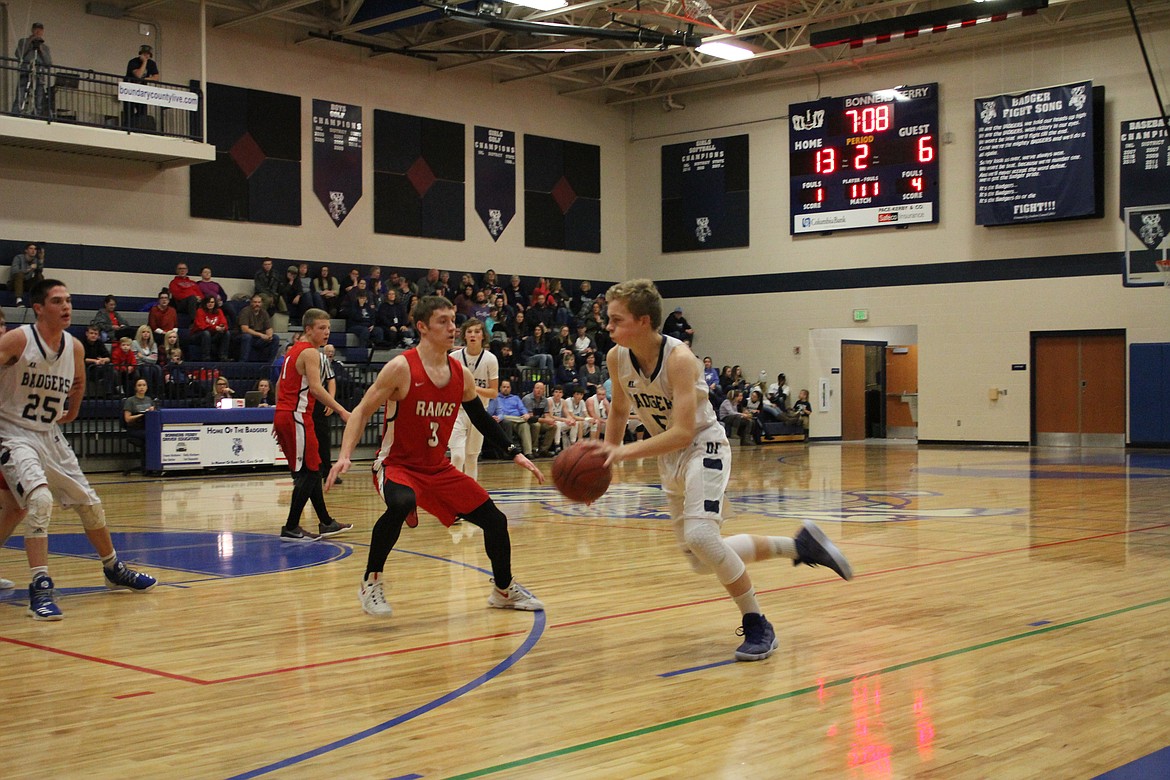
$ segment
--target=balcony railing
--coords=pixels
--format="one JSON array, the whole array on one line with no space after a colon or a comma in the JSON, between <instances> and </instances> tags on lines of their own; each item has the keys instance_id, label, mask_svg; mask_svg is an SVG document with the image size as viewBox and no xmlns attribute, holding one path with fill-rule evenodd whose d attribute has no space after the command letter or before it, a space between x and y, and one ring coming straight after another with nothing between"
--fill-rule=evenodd
<instances>
[{"instance_id":1,"label":"balcony railing","mask_svg":"<svg viewBox=\"0 0 1170 780\"><path fill-rule=\"evenodd\" d=\"M64 123L116 129L132 132L202 140L202 95L188 86L161 82L131 83L119 75L59 66L47 66L0 57L0 114Z\"/></svg>"}]
</instances>

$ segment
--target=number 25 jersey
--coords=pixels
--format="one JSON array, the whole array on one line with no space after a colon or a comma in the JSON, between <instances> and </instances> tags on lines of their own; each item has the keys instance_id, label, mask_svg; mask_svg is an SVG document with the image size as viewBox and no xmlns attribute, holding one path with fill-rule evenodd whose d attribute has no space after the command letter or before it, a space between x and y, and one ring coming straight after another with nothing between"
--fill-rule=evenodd
<instances>
[{"instance_id":1,"label":"number 25 jersey","mask_svg":"<svg viewBox=\"0 0 1170 780\"><path fill-rule=\"evenodd\" d=\"M652 436L663 433L672 423L674 398L680 392L693 392L696 396L695 441L717 441L725 435L708 400L708 390L700 370L695 384L690 387L673 388L666 367L672 351L681 345L682 341L670 336L663 336L657 366L644 367L639 365L631 351L625 347L617 347L616 368L612 380L615 393L624 391L631 400L634 413Z\"/></svg>"},{"instance_id":2,"label":"number 25 jersey","mask_svg":"<svg viewBox=\"0 0 1170 780\"><path fill-rule=\"evenodd\" d=\"M386 426L379 458L385 465L403 467L411 471L434 472L450 467L446 452L452 429L461 406L464 389L462 365L451 356L447 356L450 379L444 387L438 387L432 382L423 365L416 349L410 349L403 354L410 368L410 387L404 400L387 403L385 412Z\"/></svg>"},{"instance_id":3,"label":"number 25 jersey","mask_svg":"<svg viewBox=\"0 0 1170 780\"><path fill-rule=\"evenodd\" d=\"M51 346L45 343L34 324L20 326L26 335L26 346L13 365L0 367L0 397L5 401L0 406L0 418L25 429L47 431L55 428L55 420L65 412L65 402L75 378L75 338L67 332L63 332L61 342Z\"/></svg>"}]
</instances>

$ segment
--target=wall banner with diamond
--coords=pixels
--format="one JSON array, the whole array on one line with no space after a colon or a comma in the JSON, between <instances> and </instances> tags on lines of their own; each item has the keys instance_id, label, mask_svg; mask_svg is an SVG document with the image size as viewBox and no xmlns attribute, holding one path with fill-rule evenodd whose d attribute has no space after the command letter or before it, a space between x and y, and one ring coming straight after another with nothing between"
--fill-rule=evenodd
<instances>
[{"instance_id":1,"label":"wall banner with diamond","mask_svg":"<svg viewBox=\"0 0 1170 780\"><path fill-rule=\"evenodd\" d=\"M475 209L494 241L498 241L516 212L516 156L515 133L511 131L474 126Z\"/></svg>"},{"instance_id":2,"label":"wall banner with diamond","mask_svg":"<svg viewBox=\"0 0 1170 780\"><path fill-rule=\"evenodd\" d=\"M340 226L362 195L362 110L360 106L313 99L312 109L313 189L319 200L336 226Z\"/></svg>"},{"instance_id":3,"label":"wall banner with diamond","mask_svg":"<svg viewBox=\"0 0 1170 780\"><path fill-rule=\"evenodd\" d=\"M662 214L661 241L663 253L749 246L749 136L739 136L703 139L661 147Z\"/></svg>"},{"instance_id":4,"label":"wall banner with diamond","mask_svg":"<svg viewBox=\"0 0 1170 780\"><path fill-rule=\"evenodd\" d=\"M374 185L374 233L463 241L465 236L465 125L459 123L375 109L374 114L373 163Z\"/></svg>"}]
</instances>

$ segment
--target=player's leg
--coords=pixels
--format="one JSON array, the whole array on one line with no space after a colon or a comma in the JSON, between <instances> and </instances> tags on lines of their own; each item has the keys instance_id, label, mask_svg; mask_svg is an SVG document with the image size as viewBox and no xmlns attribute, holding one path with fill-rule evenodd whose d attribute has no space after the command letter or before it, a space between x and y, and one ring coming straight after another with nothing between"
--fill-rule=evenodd
<instances>
[{"instance_id":1,"label":"player's leg","mask_svg":"<svg viewBox=\"0 0 1170 780\"><path fill-rule=\"evenodd\" d=\"M493 577L493 588L488 601L489 606L496 608L535 611L544 610L544 605L532 593L514 580L511 568L511 548L506 515L489 499L478 507L463 515L466 521L483 530L485 551L492 565Z\"/></svg>"},{"instance_id":2,"label":"player's leg","mask_svg":"<svg viewBox=\"0 0 1170 780\"><path fill-rule=\"evenodd\" d=\"M26 516L26 511L19 505L0 474L0 547L11 537L15 529ZM0 576L0 590L7 590L15 588L15 583Z\"/></svg>"},{"instance_id":3,"label":"player's leg","mask_svg":"<svg viewBox=\"0 0 1170 780\"><path fill-rule=\"evenodd\" d=\"M278 410L274 415L274 431L293 475L293 488L288 515L280 533L280 540L289 542L316 541L320 536L305 529L299 525L304 508L312 496L314 484L320 489L319 456L318 447L312 423L312 418L301 413Z\"/></svg>"},{"instance_id":4,"label":"player's leg","mask_svg":"<svg viewBox=\"0 0 1170 780\"><path fill-rule=\"evenodd\" d=\"M381 481L379 489L387 509L376 522L372 530L366 570L359 592L359 597L364 611L374 616L388 616L392 614L392 609L385 597L383 575L386 560L398 540L403 526L409 516L413 516L417 511L416 495L413 488L387 479Z\"/></svg>"},{"instance_id":5,"label":"player's leg","mask_svg":"<svg viewBox=\"0 0 1170 780\"><path fill-rule=\"evenodd\" d=\"M793 560L793 565L824 566L831 569L845 580L851 580L853 575L852 568L843 554L815 523L807 519L795 537L775 537L742 534L726 538L727 542L746 563L780 557Z\"/></svg>"},{"instance_id":6,"label":"player's leg","mask_svg":"<svg viewBox=\"0 0 1170 780\"><path fill-rule=\"evenodd\" d=\"M456 418L449 441L450 461L455 468L463 472L467 457L466 447L468 438L469 420L464 410L460 409Z\"/></svg>"},{"instance_id":7,"label":"player's leg","mask_svg":"<svg viewBox=\"0 0 1170 780\"><path fill-rule=\"evenodd\" d=\"M4 491L12 511L5 511L5 538L12 533L22 511L26 522L25 551L30 570L29 603L28 614L36 620L49 621L61 620L64 615L57 605L55 586L48 572L48 553L47 536L53 501L39 451L49 439L36 433L8 428L3 433L3 453L0 457L0 472L9 490Z\"/></svg>"},{"instance_id":8,"label":"player's leg","mask_svg":"<svg viewBox=\"0 0 1170 780\"><path fill-rule=\"evenodd\" d=\"M467 435L466 450L466 460L462 471L473 479L478 479L478 461L482 450L484 439L483 434L472 425L468 425L469 429Z\"/></svg>"}]
</instances>

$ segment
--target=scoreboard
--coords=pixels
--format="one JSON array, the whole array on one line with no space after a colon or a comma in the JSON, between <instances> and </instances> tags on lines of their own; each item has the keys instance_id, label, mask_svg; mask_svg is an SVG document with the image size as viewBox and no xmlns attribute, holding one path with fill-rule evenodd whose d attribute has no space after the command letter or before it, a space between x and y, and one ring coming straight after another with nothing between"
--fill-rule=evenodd
<instances>
[{"instance_id":1,"label":"scoreboard","mask_svg":"<svg viewBox=\"0 0 1170 780\"><path fill-rule=\"evenodd\" d=\"M939 174L938 83L884 90L790 105L790 232L794 234L823 232L856 228L938 222Z\"/></svg>"}]
</instances>

